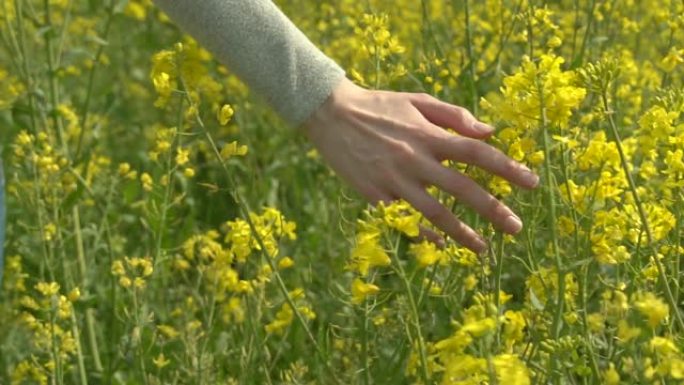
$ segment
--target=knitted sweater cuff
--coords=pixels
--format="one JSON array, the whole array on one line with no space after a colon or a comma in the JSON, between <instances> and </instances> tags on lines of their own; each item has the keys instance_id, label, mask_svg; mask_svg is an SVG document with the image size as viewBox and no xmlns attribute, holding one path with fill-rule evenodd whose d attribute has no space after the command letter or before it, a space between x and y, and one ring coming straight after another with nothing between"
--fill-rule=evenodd
<instances>
[{"instance_id":1,"label":"knitted sweater cuff","mask_svg":"<svg viewBox=\"0 0 684 385\"><path fill-rule=\"evenodd\" d=\"M188 33L247 84L254 92L262 98L291 126L299 126L325 101L335 87L344 77L345 73L343 69L323 53L289 20L271 0L155 0L156 4L178 25Z\"/></svg>"}]
</instances>

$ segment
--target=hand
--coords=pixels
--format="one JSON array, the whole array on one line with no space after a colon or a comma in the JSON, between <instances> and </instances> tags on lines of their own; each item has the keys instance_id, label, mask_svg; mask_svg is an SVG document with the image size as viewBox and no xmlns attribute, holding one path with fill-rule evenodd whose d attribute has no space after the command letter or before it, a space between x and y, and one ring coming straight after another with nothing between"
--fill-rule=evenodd
<instances>
[{"instance_id":1,"label":"hand","mask_svg":"<svg viewBox=\"0 0 684 385\"><path fill-rule=\"evenodd\" d=\"M426 192L425 186L435 185L471 207L501 230L511 234L519 233L523 223L509 208L464 174L443 166L440 162L447 159L474 165L487 170L525 188L535 188L540 179L523 165L514 161L497 149L482 141L493 132L493 128L477 120L466 109L443 102L426 94L365 90L345 78L334 90L326 102L310 116L304 124L306 134L333 170L372 203L403 198L424 215L431 223L461 244L478 253L488 249L485 240L471 228L459 220L436 199ZM453 135L441 127L450 127L463 136Z\"/></svg>"}]
</instances>

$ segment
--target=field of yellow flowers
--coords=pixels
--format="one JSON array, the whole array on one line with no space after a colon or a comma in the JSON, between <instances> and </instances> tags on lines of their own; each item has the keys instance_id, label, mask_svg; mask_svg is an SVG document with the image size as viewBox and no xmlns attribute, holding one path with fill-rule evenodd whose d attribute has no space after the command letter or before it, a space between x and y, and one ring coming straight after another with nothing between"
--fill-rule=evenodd
<instances>
[{"instance_id":1,"label":"field of yellow flowers","mask_svg":"<svg viewBox=\"0 0 684 385\"><path fill-rule=\"evenodd\" d=\"M542 175L540 188L526 192L471 166L450 164L477 180L519 213L526 226L517 237L502 234L447 194L429 191L488 239L491 250L479 256L450 241L444 248L414 238L425 219L403 201L371 207L335 177L299 131L287 126L224 67L147 0L0 0L0 148L6 182L7 218L4 270L0 293L0 385L305 384L684 384L684 0L277 0L279 7L329 56L336 60L356 83L368 88L423 92L466 108L498 129L489 142Z\"/></svg>"}]
</instances>

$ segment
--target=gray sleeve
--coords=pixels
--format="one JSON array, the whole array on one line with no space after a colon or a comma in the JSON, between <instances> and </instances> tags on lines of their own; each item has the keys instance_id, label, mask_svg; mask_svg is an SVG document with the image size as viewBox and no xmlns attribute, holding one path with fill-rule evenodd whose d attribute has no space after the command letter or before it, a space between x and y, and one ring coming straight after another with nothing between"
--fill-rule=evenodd
<instances>
[{"instance_id":1,"label":"gray sleeve","mask_svg":"<svg viewBox=\"0 0 684 385\"><path fill-rule=\"evenodd\" d=\"M153 0L178 26L188 33L247 84L255 93L264 99L285 121L294 126L299 126L322 104L345 74L343 69L319 50L280 10L271 0Z\"/></svg>"}]
</instances>

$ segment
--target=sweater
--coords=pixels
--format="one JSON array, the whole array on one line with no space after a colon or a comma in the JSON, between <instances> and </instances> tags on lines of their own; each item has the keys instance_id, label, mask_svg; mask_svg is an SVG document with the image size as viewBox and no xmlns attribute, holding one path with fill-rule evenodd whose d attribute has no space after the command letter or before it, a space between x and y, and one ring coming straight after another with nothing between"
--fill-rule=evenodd
<instances>
[{"instance_id":1,"label":"sweater","mask_svg":"<svg viewBox=\"0 0 684 385\"><path fill-rule=\"evenodd\" d=\"M182 29L193 37L241 79L251 89L271 106L279 116L292 126L299 126L324 102L345 74L343 69L318 49L282 12L271 0L154 0L157 5Z\"/></svg>"}]
</instances>

